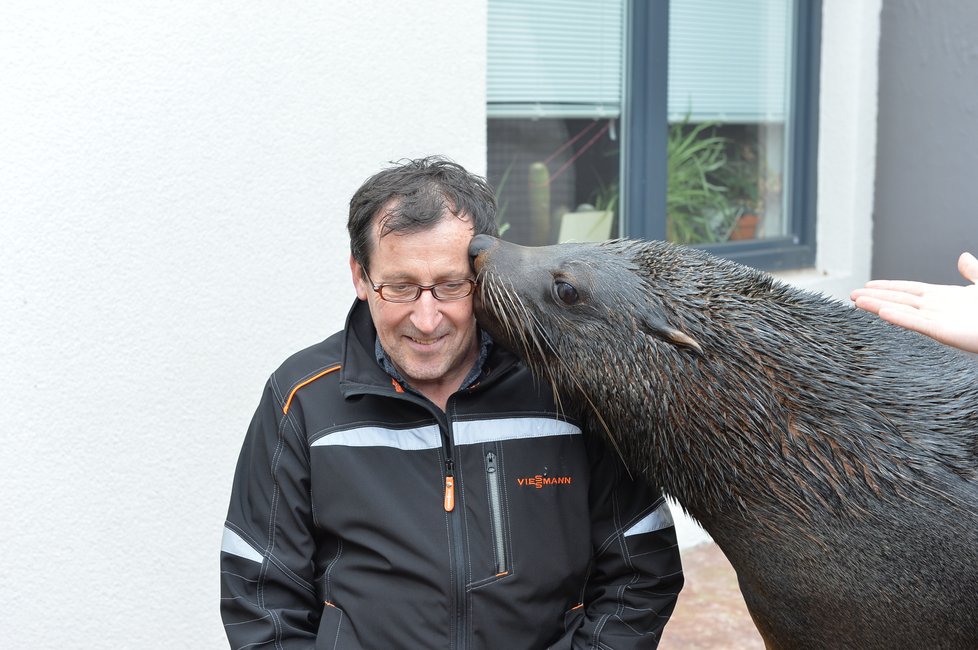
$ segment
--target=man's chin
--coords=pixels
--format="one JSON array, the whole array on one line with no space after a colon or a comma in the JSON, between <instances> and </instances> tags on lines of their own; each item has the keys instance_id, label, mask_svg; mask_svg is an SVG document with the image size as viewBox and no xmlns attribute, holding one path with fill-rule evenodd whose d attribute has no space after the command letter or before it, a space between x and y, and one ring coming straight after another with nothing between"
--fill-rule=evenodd
<instances>
[{"instance_id":1,"label":"man's chin","mask_svg":"<svg viewBox=\"0 0 978 650\"><path fill-rule=\"evenodd\" d=\"M414 384L431 382L436 381L445 375L445 371L442 367L422 366L412 366L407 372L401 373L407 378L408 382Z\"/></svg>"}]
</instances>

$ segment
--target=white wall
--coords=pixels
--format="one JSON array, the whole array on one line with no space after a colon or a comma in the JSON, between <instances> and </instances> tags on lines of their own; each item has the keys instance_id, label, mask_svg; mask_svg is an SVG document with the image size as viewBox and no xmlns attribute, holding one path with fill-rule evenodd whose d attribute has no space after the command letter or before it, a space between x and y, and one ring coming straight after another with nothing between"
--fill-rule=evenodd
<instances>
[{"instance_id":1,"label":"white wall","mask_svg":"<svg viewBox=\"0 0 978 650\"><path fill-rule=\"evenodd\" d=\"M0 638L4 647L55 648L225 647L218 611L218 549L233 469L243 434L268 373L288 354L337 330L353 297L347 269L346 204L359 183L389 160L438 152L480 172L485 166L485 3L405 2L336 3L312 2L45 2L6 0L0 7L0 379L6 400L0 432L0 538L5 561L0 566ZM818 271L798 277L819 289L818 280L849 289L866 279L875 109L875 53L879 0L825 0Z\"/></svg>"},{"instance_id":2,"label":"white wall","mask_svg":"<svg viewBox=\"0 0 978 650\"><path fill-rule=\"evenodd\" d=\"M485 7L478 3L410 2L334 3L330 2L6 1L0 4L0 381L5 399L0 435L3 465L0 475L0 646L7 648L225 648L218 610L218 556L231 479L244 432L267 376L287 355L338 330L353 299L345 224L349 198L362 181L390 159L439 152L479 172L485 167Z\"/></svg>"},{"instance_id":3,"label":"white wall","mask_svg":"<svg viewBox=\"0 0 978 650\"><path fill-rule=\"evenodd\" d=\"M823 0L823 24L819 111L819 144L817 208L817 256L815 273L786 275L786 279L846 301L851 290L864 284L869 278L871 262L871 238L876 156L879 25L882 0Z\"/></svg>"}]
</instances>

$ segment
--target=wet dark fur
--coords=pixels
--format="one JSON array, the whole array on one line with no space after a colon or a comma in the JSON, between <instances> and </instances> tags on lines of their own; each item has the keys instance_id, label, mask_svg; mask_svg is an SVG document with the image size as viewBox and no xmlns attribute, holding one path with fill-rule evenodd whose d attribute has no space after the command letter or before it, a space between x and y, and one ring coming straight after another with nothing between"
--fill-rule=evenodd
<instances>
[{"instance_id":1,"label":"wet dark fur","mask_svg":"<svg viewBox=\"0 0 978 650\"><path fill-rule=\"evenodd\" d=\"M692 250L655 242L618 242L526 248L482 237L473 240L474 265L478 272L477 317L494 338L523 356L533 371L553 384L566 404L587 404L592 426L608 430L630 467L664 487L713 537L736 569L749 611L769 648L978 648L978 368L975 358L898 328L840 302L789 287L758 271ZM562 304L553 288L558 281L574 286L579 300L573 305Z\"/></svg>"}]
</instances>

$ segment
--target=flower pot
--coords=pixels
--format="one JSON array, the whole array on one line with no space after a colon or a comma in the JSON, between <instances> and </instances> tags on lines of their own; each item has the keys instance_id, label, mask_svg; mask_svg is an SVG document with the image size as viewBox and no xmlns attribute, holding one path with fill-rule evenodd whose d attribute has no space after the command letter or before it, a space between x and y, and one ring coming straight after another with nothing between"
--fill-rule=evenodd
<instances>
[{"instance_id":1,"label":"flower pot","mask_svg":"<svg viewBox=\"0 0 978 650\"><path fill-rule=\"evenodd\" d=\"M738 217L730 234L729 239L733 241L748 240L756 238L760 218L757 214L751 213L744 213Z\"/></svg>"}]
</instances>

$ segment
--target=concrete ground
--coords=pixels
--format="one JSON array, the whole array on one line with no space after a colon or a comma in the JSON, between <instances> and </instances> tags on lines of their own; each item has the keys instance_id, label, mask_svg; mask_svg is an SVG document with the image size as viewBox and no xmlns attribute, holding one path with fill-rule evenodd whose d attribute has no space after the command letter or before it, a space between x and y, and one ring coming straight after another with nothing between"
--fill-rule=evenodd
<instances>
[{"instance_id":1,"label":"concrete ground","mask_svg":"<svg viewBox=\"0 0 978 650\"><path fill-rule=\"evenodd\" d=\"M715 543L709 542L681 551L686 583L681 593L674 613L664 630L658 650L764 650L764 644L748 613L738 586L734 570Z\"/></svg>"}]
</instances>

